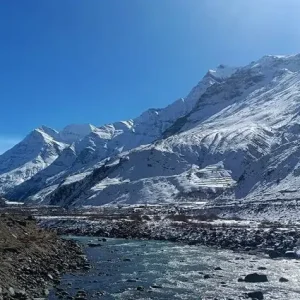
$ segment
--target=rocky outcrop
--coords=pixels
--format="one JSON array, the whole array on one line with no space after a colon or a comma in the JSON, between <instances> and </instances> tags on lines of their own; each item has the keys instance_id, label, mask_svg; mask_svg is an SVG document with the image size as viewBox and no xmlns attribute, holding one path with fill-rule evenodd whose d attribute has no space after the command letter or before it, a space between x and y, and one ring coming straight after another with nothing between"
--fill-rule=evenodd
<instances>
[{"instance_id":1,"label":"rocky outcrop","mask_svg":"<svg viewBox=\"0 0 300 300\"><path fill-rule=\"evenodd\" d=\"M2 214L0 220L0 299L31 299L35 297L47 297L51 286L59 283L59 279L62 274L67 271L76 271L86 264L79 245L73 241L60 239L56 234L50 231L42 230L37 227L35 222L32 218Z\"/></svg>"}]
</instances>

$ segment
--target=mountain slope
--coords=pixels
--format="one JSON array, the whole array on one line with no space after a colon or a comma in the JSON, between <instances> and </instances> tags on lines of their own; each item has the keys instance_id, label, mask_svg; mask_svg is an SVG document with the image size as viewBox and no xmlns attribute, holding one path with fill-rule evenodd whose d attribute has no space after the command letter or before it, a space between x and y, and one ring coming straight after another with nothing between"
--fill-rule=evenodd
<instances>
[{"instance_id":1,"label":"mountain slope","mask_svg":"<svg viewBox=\"0 0 300 300\"><path fill-rule=\"evenodd\" d=\"M13 182L13 177L10 184L5 190L8 197L22 200L34 195L40 190L45 189L46 193L52 191L63 181L66 176L83 172L85 173L87 168L91 172L96 163L108 157L116 155L124 151L130 150L141 145L146 145L162 137L162 134L179 118L187 114L193 109L199 98L209 87L222 81L227 76L236 71L236 68L228 68L221 66L215 70L210 70L203 79L192 90L186 98L177 100L172 104L162 109L149 109L138 117L132 120L118 122L102 126L98 128L89 124L68 125L62 131L58 132L48 127L42 126L40 130L49 136L58 143L62 143L67 144L69 148L64 150L59 157L53 157L52 164L40 164L37 172L33 172L29 171L29 175L23 180ZM13 158L18 163L18 157ZM26 163L20 162L20 166ZM14 171L19 172L18 167ZM11 156L9 152L6 156ZM41 195L38 194L35 199Z\"/></svg>"},{"instance_id":2,"label":"mountain slope","mask_svg":"<svg viewBox=\"0 0 300 300\"><path fill-rule=\"evenodd\" d=\"M11 194L18 198L23 194L25 199L45 203L67 205L99 205L115 203L170 203L186 201L201 201L229 199L246 201L272 199L297 199L300 195L300 152L299 148L300 122L300 55L292 56L268 56L239 69L220 66L215 71L211 69L185 99L180 99L164 109L150 109L135 119L94 128L91 132L67 147L48 166L20 185L11 189Z\"/></svg>"},{"instance_id":3,"label":"mountain slope","mask_svg":"<svg viewBox=\"0 0 300 300\"><path fill-rule=\"evenodd\" d=\"M63 190L68 196L68 204L73 203L78 205L87 204L96 205L110 203L135 203L139 202L156 203L182 201L206 200L215 198L250 199L257 198L280 197L285 194L289 197L298 195L299 158L298 153L299 128L300 70L300 55L285 57L269 56L238 70L231 77L209 87L199 98L194 108L183 117L179 118L165 133L165 139L158 140L154 144L121 154L121 160L110 170L109 161L106 165L108 170L98 178L93 186L88 185L80 192L73 186L91 181L88 176L84 179L80 178L80 184L75 180L68 180L54 193L49 195L45 200L55 204L58 194ZM290 190L291 182L297 189ZM68 186L72 192L68 191Z\"/></svg>"}]
</instances>

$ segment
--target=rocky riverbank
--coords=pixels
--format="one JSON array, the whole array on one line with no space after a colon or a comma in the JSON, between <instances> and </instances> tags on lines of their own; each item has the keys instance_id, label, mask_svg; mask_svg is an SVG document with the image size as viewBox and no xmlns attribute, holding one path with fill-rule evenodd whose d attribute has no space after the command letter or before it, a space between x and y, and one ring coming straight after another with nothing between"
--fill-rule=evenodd
<instances>
[{"instance_id":1,"label":"rocky riverbank","mask_svg":"<svg viewBox=\"0 0 300 300\"><path fill-rule=\"evenodd\" d=\"M251 254L257 254L261 253L266 254L271 258L285 257L292 258L298 258L297 250L300 244L300 231L298 226L284 225L274 222L254 222L239 220L227 220L218 218L215 216L172 214L144 214L144 211L126 214L117 213L108 215L102 214L85 215L69 217L45 217L40 219L41 226L55 228L59 234L64 234L134 239L143 239L164 240L180 242L192 245L203 245L243 252Z\"/></svg>"},{"instance_id":2,"label":"rocky riverbank","mask_svg":"<svg viewBox=\"0 0 300 300\"><path fill-rule=\"evenodd\" d=\"M0 216L0 300L47 298L50 288L59 283L60 276L66 272L72 272L80 270L87 263L82 253L81 247L76 242L69 240L63 240L57 236L54 232L40 228L36 225L36 221L31 216L25 216L2 213Z\"/></svg>"}]
</instances>

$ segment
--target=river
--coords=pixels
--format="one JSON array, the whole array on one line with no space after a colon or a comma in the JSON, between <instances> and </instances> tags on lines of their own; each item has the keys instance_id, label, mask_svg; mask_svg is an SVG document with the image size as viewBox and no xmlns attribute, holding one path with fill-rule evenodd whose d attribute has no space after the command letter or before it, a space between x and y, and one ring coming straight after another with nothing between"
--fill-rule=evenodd
<instances>
[{"instance_id":1,"label":"river","mask_svg":"<svg viewBox=\"0 0 300 300\"><path fill-rule=\"evenodd\" d=\"M265 299L295 300L300 299L300 262L295 260L272 260L268 258L235 253L225 250L220 250L199 246L191 246L168 242L113 239L108 239L104 242L100 242L102 247L85 247L86 254L92 266L90 270L76 274L66 274L62 279L59 288L70 295L69 299L80 290L85 290L87 294L87 299L141 299L185 299L189 300L198 299L245 299L245 293L256 291L262 291ZM254 283L238 282L238 278L242 278L246 275L255 272L266 274L269 281L264 283ZM91 237L80 237L76 239L86 246ZM60 299L53 289L49 296L50 300ZM288 282L279 282L280 277L288 278ZM96 238L92 239L97 242Z\"/></svg>"}]
</instances>

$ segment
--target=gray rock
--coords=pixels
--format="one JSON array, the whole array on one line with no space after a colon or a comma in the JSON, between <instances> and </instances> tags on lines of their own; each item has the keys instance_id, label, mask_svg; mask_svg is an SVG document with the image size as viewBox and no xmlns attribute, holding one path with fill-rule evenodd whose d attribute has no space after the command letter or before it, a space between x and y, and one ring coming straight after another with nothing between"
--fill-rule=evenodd
<instances>
[{"instance_id":1,"label":"gray rock","mask_svg":"<svg viewBox=\"0 0 300 300\"><path fill-rule=\"evenodd\" d=\"M251 274L246 275L244 281L247 282L251 282L255 283L260 282L267 282L268 280L267 276L264 274L253 273Z\"/></svg>"},{"instance_id":2,"label":"gray rock","mask_svg":"<svg viewBox=\"0 0 300 300\"><path fill-rule=\"evenodd\" d=\"M83 267L84 270L88 270L92 268L91 267L89 264L85 264Z\"/></svg>"},{"instance_id":3,"label":"gray rock","mask_svg":"<svg viewBox=\"0 0 300 300\"><path fill-rule=\"evenodd\" d=\"M65 291L64 291L60 293L62 294L60 295L65 296L69 296L69 293Z\"/></svg>"},{"instance_id":4,"label":"gray rock","mask_svg":"<svg viewBox=\"0 0 300 300\"><path fill-rule=\"evenodd\" d=\"M283 277L282 276L279 280L279 282L288 282L289 280Z\"/></svg>"},{"instance_id":5,"label":"gray rock","mask_svg":"<svg viewBox=\"0 0 300 300\"><path fill-rule=\"evenodd\" d=\"M256 292L251 292L247 293L248 298L259 300L263 300L264 298L263 293L260 291L254 291Z\"/></svg>"},{"instance_id":6,"label":"gray rock","mask_svg":"<svg viewBox=\"0 0 300 300\"><path fill-rule=\"evenodd\" d=\"M273 259L276 258L280 257L281 255L278 251L274 250L269 250L268 253L269 257Z\"/></svg>"},{"instance_id":7,"label":"gray rock","mask_svg":"<svg viewBox=\"0 0 300 300\"><path fill-rule=\"evenodd\" d=\"M15 290L15 295L13 296L15 300L16 299L22 300L26 300L28 299L27 294L25 290Z\"/></svg>"},{"instance_id":8,"label":"gray rock","mask_svg":"<svg viewBox=\"0 0 300 300\"><path fill-rule=\"evenodd\" d=\"M103 245L99 243L88 243L87 245L90 247L100 247Z\"/></svg>"},{"instance_id":9,"label":"gray rock","mask_svg":"<svg viewBox=\"0 0 300 300\"><path fill-rule=\"evenodd\" d=\"M87 294L85 290L78 290L76 296L87 296Z\"/></svg>"},{"instance_id":10,"label":"gray rock","mask_svg":"<svg viewBox=\"0 0 300 300\"><path fill-rule=\"evenodd\" d=\"M152 287L150 288L153 288L158 289L163 287L160 285L154 284L150 286Z\"/></svg>"},{"instance_id":11,"label":"gray rock","mask_svg":"<svg viewBox=\"0 0 300 300\"><path fill-rule=\"evenodd\" d=\"M292 251L286 251L284 255L286 258L297 258L297 256L296 252Z\"/></svg>"},{"instance_id":12,"label":"gray rock","mask_svg":"<svg viewBox=\"0 0 300 300\"><path fill-rule=\"evenodd\" d=\"M49 291L48 289L44 289L43 294L45 295L43 296L48 296L50 292Z\"/></svg>"},{"instance_id":13,"label":"gray rock","mask_svg":"<svg viewBox=\"0 0 300 300\"><path fill-rule=\"evenodd\" d=\"M8 290L10 295L13 296L15 295L15 289L13 287L9 287L9 289Z\"/></svg>"}]
</instances>

